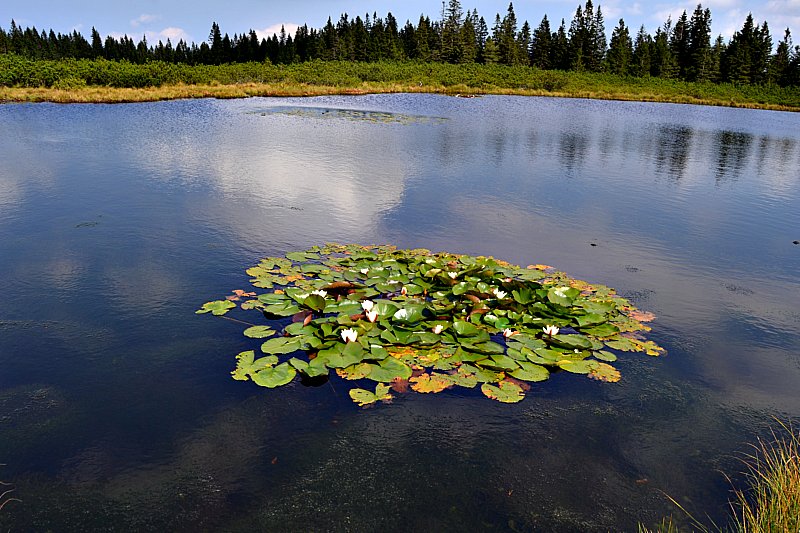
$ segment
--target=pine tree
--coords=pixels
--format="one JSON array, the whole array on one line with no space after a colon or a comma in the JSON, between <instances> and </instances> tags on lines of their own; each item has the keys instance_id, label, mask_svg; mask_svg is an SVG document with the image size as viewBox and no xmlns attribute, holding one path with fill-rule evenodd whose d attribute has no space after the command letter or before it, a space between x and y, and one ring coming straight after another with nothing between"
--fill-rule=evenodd
<instances>
[{"instance_id":1,"label":"pine tree","mask_svg":"<svg viewBox=\"0 0 800 533\"><path fill-rule=\"evenodd\" d=\"M564 18L562 20L558 30L552 37L552 52L550 61L552 68L560 70L569 70L571 66L571 49Z\"/></svg>"},{"instance_id":2,"label":"pine tree","mask_svg":"<svg viewBox=\"0 0 800 533\"><path fill-rule=\"evenodd\" d=\"M653 44L653 39L646 31L643 24L637 34L634 45L631 68L631 73L635 76L643 77L650 75L651 67L651 51Z\"/></svg>"},{"instance_id":3,"label":"pine tree","mask_svg":"<svg viewBox=\"0 0 800 533\"><path fill-rule=\"evenodd\" d=\"M711 44L710 40L711 30L711 14L709 9L702 10L702 4L698 4L690 20L689 25L688 62L685 71L685 77L690 81L704 81L710 79L711 71L710 61L711 59Z\"/></svg>"},{"instance_id":4,"label":"pine tree","mask_svg":"<svg viewBox=\"0 0 800 533\"><path fill-rule=\"evenodd\" d=\"M100 35L98 31L92 26L91 35L91 39L92 55L96 58L103 57L104 52L103 49L103 43Z\"/></svg>"},{"instance_id":5,"label":"pine tree","mask_svg":"<svg viewBox=\"0 0 800 533\"><path fill-rule=\"evenodd\" d=\"M677 65L677 76L685 80L690 61L689 50L689 24L687 12L684 10L673 27L669 42L669 47Z\"/></svg>"},{"instance_id":6,"label":"pine tree","mask_svg":"<svg viewBox=\"0 0 800 533\"><path fill-rule=\"evenodd\" d=\"M499 49L495 43L493 37L488 37L484 46L483 59L485 64L496 64L500 62L500 54Z\"/></svg>"},{"instance_id":7,"label":"pine tree","mask_svg":"<svg viewBox=\"0 0 800 533\"><path fill-rule=\"evenodd\" d=\"M779 42L775 53L770 62L770 67L769 78L770 82L784 87L789 85L790 81L791 58L792 44L791 34L789 28L786 28L783 39Z\"/></svg>"},{"instance_id":8,"label":"pine tree","mask_svg":"<svg viewBox=\"0 0 800 533\"><path fill-rule=\"evenodd\" d=\"M672 33L672 23L671 18L669 18L662 27L657 29L655 36L653 38L653 44L651 50L651 75L655 77L668 78L674 78L678 70L677 63L673 55L669 45L669 37Z\"/></svg>"},{"instance_id":9,"label":"pine tree","mask_svg":"<svg viewBox=\"0 0 800 533\"><path fill-rule=\"evenodd\" d=\"M549 22L545 14L540 24L534 31L532 38L531 52L530 57L532 65L542 69L549 69L553 67L551 62L552 50L552 37Z\"/></svg>"},{"instance_id":10,"label":"pine tree","mask_svg":"<svg viewBox=\"0 0 800 533\"><path fill-rule=\"evenodd\" d=\"M633 47L628 28L625 25L623 19L620 19L618 25L613 31L607 58L608 71L618 75L624 75L628 74L631 64L633 52Z\"/></svg>"},{"instance_id":11,"label":"pine tree","mask_svg":"<svg viewBox=\"0 0 800 533\"><path fill-rule=\"evenodd\" d=\"M585 67L585 61L584 52L587 45L586 41L588 37L588 28L586 25L582 6L578 5L575 14L571 23L568 36L569 40L569 64L568 69L576 71L582 71Z\"/></svg>"},{"instance_id":12,"label":"pine tree","mask_svg":"<svg viewBox=\"0 0 800 533\"><path fill-rule=\"evenodd\" d=\"M519 54L519 49L517 41L517 21L513 6L513 3L509 3L507 13L501 23L497 42L500 55L500 61L507 65L515 65L520 63Z\"/></svg>"},{"instance_id":13,"label":"pine tree","mask_svg":"<svg viewBox=\"0 0 800 533\"><path fill-rule=\"evenodd\" d=\"M444 16L442 24L442 35L441 56L444 61L452 63L459 63L462 59L462 54L461 29L463 13L459 0L449 0L449 4L444 12Z\"/></svg>"},{"instance_id":14,"label":"pine tree","mask_svg":"<svg viewBox=\"0 0 800 533\"><path fill-rule=\"evenodd\" d=\"M601 71L603 68L605 57L607 50L607 44L603 16L600 6L598 6L594 16L590 22L589 47L587 56L591 58L588 64L590 70L597 72ZM590 0L587 0L587 9L590 5Z\"/></svg>"}]
</instances>

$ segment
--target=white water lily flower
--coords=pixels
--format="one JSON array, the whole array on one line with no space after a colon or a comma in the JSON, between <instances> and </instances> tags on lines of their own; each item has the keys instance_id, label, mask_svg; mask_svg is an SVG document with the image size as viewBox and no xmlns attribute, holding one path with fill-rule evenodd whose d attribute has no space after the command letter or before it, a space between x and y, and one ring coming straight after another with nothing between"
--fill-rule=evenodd
<instances>
[{"instance_id":1,"label":"white water lily flower","mask_svg":"<svg viewBox=\"0 0 800 533\"><path fill-rule=\"evenodd\" d=\"M560 329L556 326L552 325L549 325L545 327L544 326L543 331L544 333L550 336L558 334L559 330Z\"/></svg>"},{"instance_id":2,"label":"white water lily flower","mask_svg":"<svg viewBox=\"0 0 800 533\"><path fill-rule=\"evenodd\" d=\"M362 268L361 270L360 268L360 273L364 274L365 275L369 273L369 269L367 268Z\"/></svg>"},{"instance_id":3,"label":"white water lily flower","mask_svg":"<svg viewBox=\"0 0 800 533\"><path fill-rule=\"evenodd\" d=\"M441 324L436 324L432 329L433 333L437 334L437 335L441 333L444 328L443 327Z\"/></svg>"},{"instance_id":4,"label":"white water lily flower","mask_svg":"<svg viewBox=\"0 0 800 533\"><path fill-rule=\"evenodd\" d=\"M400 309L394 314L394 318L396 318L402 320L407 318L408 316L408 311L405 309Z\"/></svg>"},{"instance_id":5,"label":"white water lily flower","mask_svg":"<svg viewBox=\"0 0 800 533\"><path fill-rule=\"evenodd\" d=\"M327 296L327 292L324 290L315 290L310 293L313 295L318 295L324 298Z\"/></svg>"},{"instance_id":6,"label":"white water lily flower","mask_svg":"<svg viewBox=\"0 0 800 533\"><path fill-rule=\"evenodd\" d=\"M345 342L355 342L357 338L358 334L357 333L354 329L349 328L342 331L341 332L341 336Z\"/></svg>"},{"instance_id":7,"label":"white water lily flower","mask_svg":"<svg viewBox=\"0 0 800 533\"><path fill-rule=\"evenodd\" d=\"M458 274L457 272L448 272L448 276L452 279L457 279L455 278L459 275Z\"/></svg>"},{"instance_id":8,"label":"white water lily flower","mask_svg":"<svg viewBox=\"0 0 800 533\"><path fill-rule=\"evenodd\" d=\"M374 302L370 300L366 300L361 303L361 305L362 309L366 312L367 312L371 311L374 305Z\"/></svg>"},{"instance_id":9,"label":"white water lily flower","mask_svg":"<svg viewBox=\"0 0 800 533\"><path fill-rule=\"evenodd\" d=\"M366 316L369 321L374 323L376 320L378 316L378 314L377 310L366 311Z\"/></svg>"},{"instance_id":10,"label":"white water lily flower","mask_svg":"<svg viewBox=\"0 0 800 533\"><path fill-rule=\"evenodd\" d=\"M576 349L574 349L574 353L578 354L579 352L580 354L580 350Z\"/></svg>"},{"instance_id":11,"label":"white water lily flower","mask_svg":"<svg viewBox=\"0 0 800 533\"><path fill-rule=\"evenodd\" d=\"M565 292L570 288L568 287L559 287L554 290L554 293L558 296L563 298L566 297Z\"/></svg>"},{"instance_id":12,"label":"white water lily flower","mask_svg":"<svg viewBox=\"0 0 800 533\"><path fill-rule=\"evenodd\" d=\"M407 295L407 289L404 285L401 289L400 294L404 296Z\"/></svg>"},{"instance_id":13,"label":"white water lily flower","mask_svg":"<svg viewBox=\"0 0 800 533\"><path fill-rule=\"evenodd\" d=\"M518 334L520 332L513 331L509 328L507 328L503 330L503 336L507 338L509 338L514 335Z\"/></svg>"},{"instance_id":14,"label":"white water lily flower","mask_svg":"<svg viewBox=\"0 0 800 533\"><path fill-rule=\"evenodd\" d=\"M496 288L494 288L492 292L497 298L497 299L501 299L503 298L508 294L504 291L500 290Z\"/></svg>"}]
</instances>

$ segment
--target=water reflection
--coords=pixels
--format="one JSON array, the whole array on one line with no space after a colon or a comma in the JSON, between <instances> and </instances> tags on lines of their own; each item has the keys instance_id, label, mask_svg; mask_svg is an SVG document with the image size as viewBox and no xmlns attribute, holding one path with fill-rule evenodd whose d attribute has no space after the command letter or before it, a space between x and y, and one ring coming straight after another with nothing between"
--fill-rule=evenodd
<instances>
[{"instance_id":1,"label":"water reflection","mask_svg":"<svg viewBox=\"0 0 800 533\"><path fill-rule=\"evenodd\" d=\"M723 131L717 133L718 152L716 180L718 185L727 180L733 180L738 178L738 176L744 168L750 155L750 146L753 139L752 135L739 132Z\"/></svg>"},{"instance_id":2,"label":"water reflection","mask_svg":"<svg viewBox=\"0 0 800 533\"><path fill-rule=\"evenodd\" d=\"M799 116L742 110L612 102L494 97L467 100L427 95L383 96L173 102L130 106L3 106L0 115L6 134L0 141L0 271L9 303L0 314L0 414L0 456L7 465L0 477L15 479L25 502L0 518L11 529L102 529L112 523L128 529L337 529L395 528L400 514L406 529L465 530L479 522L501 530L607 531L635 529L638 520L651 524L672 510L660 491L673 495L699 516L725 517L727 486L719 471L738 472L733 455L769 425L770 415L800 418L798 332L800 248L791 244L800 225ZM495 405L472 393L400 397L392 407L357 411L336 378L324 387L266 391L228 380L233 353L250 348L237 324L193 315L202 298L247 286L244 269L259 258L331 240L373 242L491 255L522 264L541 262L613 287L659 317L652 335L670 351L666 359L623 358L621 384L599 384L553 377L517 406ZM351 117L443 117L447 120L381 121L349 119ZM265 113L271 107L307 111ZM97 511L90 520L83 512L89 503ZM339 117L322 117L324 109L336 109Z\"/></svg>"}]
</instances>

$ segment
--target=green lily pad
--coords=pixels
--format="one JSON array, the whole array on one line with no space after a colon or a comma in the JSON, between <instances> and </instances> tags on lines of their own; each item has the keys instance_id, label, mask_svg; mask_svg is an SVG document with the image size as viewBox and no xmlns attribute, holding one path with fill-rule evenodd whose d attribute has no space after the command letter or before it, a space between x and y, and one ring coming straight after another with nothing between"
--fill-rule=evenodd
<instances>
[{"instance_id":1,"label":"green lily pad","mask_svg":"<svg viewBox=\"0 0 800 533\"><path fill-rule=\"evenodd\" d=\"M268 326L253 326L244 330L243 334L247 337L254 338L264 338L272 336L275 332L275 330Z\"/></svg>"},{"instance_id":2,"label":"green lily pad","mask_svg":"<svg viewBox=\"0 0 800 533\"><path fill-rule=\"evenodd\" d=\"M300 343L296 337L276 337L274 338L270 338L261 345L261 350L265 353L278 355L279 354L286 354L291 353L300 349Z\"/></svg>"},{"instance_id":3,"label":"green lily pad","mask_svg":"<svg viewBox=\"0 0 800 533\"><path fill-rule=\"evenodd\" d=\"M251 379L257 384L269 388L273 388L284 385L292 381L296 374L296 370L287 363L283 363L274 367L269 367L253 374Z\"/></svg>"},{"instance_id":4,"label":"green lily pad","mask_svg":"<svg viewBox=\"0 0 800 533\"><path fill-rule=\"evenodd\" d=\"M550 372L543 366L527 362L518 362L518 366L522 367L509 373L511 376L517 379L525 381L536 382L543 381L549 378Z\"/></svg>"},{"instance_id":5,"label":"green lily pad","mask_svg":"<svg viewBox=\"0 0 800 533\"><path fill-rule=\"evenodd\" d=\"M237 367L231 374L234 379L239 380L246 381L248 377L259 371L272 366L278 363L278 358L275 356L268 356L255 359L255 351L244 351L237 355Z\"/></svg>"},{"instance_id":6,"label":"green lily pad","mask_svg":"<svg viewBox=\"0 0 800 533\"><path fill-rule=\"evenodd\" d=\"M218 316L226 314L231 309L235 308L236 304L228 300L217 300L203 304L202 308L196 311L196 314L203 314L211 312L213 315Z\"/></svg>"},{"instance_id":7,"label":"green lily pad","mask_svg":"<svg viewBox=\"0 0 800 533\"><path fill-rule=\"evenodd\" d=\"M375 393L367 390L358 388L350 390L349 394L355 403L362 407L368 405L372 404L378 401L390 401L392 397L389 393L389 387L380 383L376 386Z\"/></svg>"}]
</instances>

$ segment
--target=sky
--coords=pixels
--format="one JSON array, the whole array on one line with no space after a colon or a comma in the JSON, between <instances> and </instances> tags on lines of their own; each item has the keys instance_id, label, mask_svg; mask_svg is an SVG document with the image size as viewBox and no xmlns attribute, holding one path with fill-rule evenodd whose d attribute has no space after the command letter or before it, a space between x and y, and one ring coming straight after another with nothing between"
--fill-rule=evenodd
<instances>
[{"instance_id":1,"label":"sky","mask_svg":"<svg viewBox=\"0 0 800 533\"><path fill-rule=\"evenodd\" d=\"M441 1L428 0L229 0L222 2L211 0L194 0L190 2L159 0L143 0L135 2L113 2L93 0L56 1L52 0L1 0L0 5L0 27L8 29L13 18L19 26L53 30L63 33L78 30L88 38L94 26L103 37L110 35L117 37L127 34L137 41L145 35L151 45L170 38L175 45L179 39L197 42L207 40L212 22L217 21L223 34L240 34L254 29L260 37L268 37L279 31L282 24L291 35L297 26L305 23L314 28L323 27L329 15L335 23L344 11L352 17L375 12L382 18L390 11L402 26L409 19L416 25L421 13L438 19L442 8ZM711 9L713 37L721 33L727 41L734 32L741 28L747 13L751 11L757 23L767 21L775 44L781 39L785 28L790 28L800 44L800 0L706 0L702 6ZM633 37L642 24L651 35L671 15L674 21L685 9L690 16L696 5L696 0L667 0L663 2L650 2L642 0L595 0L595 6L600 5L604 16L606 29L609 35L619 19L623 18ZM519 26L526 19L534 29L546 13L554 31L563 17L568 27L578 5L586 0L554 0L536 1L518 0L513 3ZM475 7L491 28L496 14L504 15L508 7L507 0L462 0L462 8L471 10Z\"/></svg>"}]
</instances>

